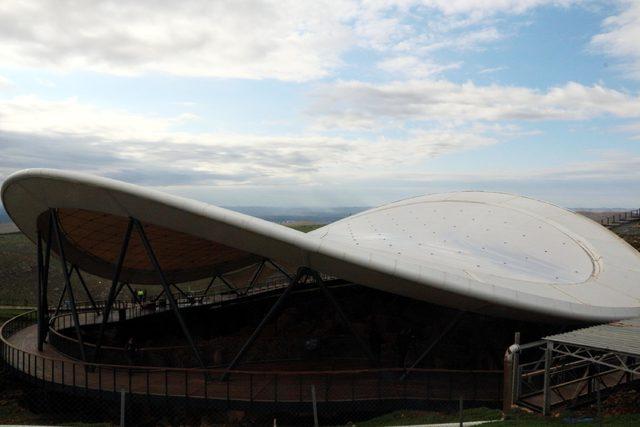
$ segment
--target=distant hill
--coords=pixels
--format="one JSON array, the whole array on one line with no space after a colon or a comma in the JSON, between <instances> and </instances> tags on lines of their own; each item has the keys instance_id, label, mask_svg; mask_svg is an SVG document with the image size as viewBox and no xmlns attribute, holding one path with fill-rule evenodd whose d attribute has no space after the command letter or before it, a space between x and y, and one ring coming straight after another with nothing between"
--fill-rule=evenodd
<instances>
[{"instance_id":1,"label":"distant hill","mask_svg":"<svg viewBox=\"0 0 640 427\"><path fill-rule=\"evenodd\" d=\"M327 224L368 209L369 207L349 207L315 208L287 207L280 208L276 207L244 206L226 207L224 208L231 210L260 218L270 221L279 223L300 222L306 222L322 224Z\"/></svg>"}]
</instances>

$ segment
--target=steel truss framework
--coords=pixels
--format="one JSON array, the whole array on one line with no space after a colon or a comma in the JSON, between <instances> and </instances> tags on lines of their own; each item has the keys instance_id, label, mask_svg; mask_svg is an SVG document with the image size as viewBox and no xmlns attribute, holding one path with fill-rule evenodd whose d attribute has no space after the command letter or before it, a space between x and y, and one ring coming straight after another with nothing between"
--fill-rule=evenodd
<instances>
[{"instance_id":1,"label":"steel truss framework","mask_svg":"<svg viewBox=\"0 0 640 427\"><path fill-rule=\"evenodd\" d=\"M164 296L169 304L193 353L194 357L200 366L204 368L204 363L181 313L176 300L171 291L171 286L184 296L188 295L174 283L168 282L142 224L136 218L130 218L125 232L113 275L106 304L99 307L91 294L77 265L69 264L65 256L63 237L57 212L54 208L48 211L48 227L45 238L43 231L39 230L37 236L38 288L37 344L38 350L42 352L52 320L63 308L65 297L69 297L69 306L64 308L72 311L73 325L82 361L88 361L79 320L77 304L71 281L74 270L92 308L101 318L99 332L92 358L94 363L99 361L106 327L115 302L123 289L127 287L135 304L143 305L128 282L120 281L120 277L132 235L135 231L141 239L148 258L153 266L163 290L152 302L155 302ZM52 247L57 249L65 281L65 285L57 303L53 316L50 315L48 300L48 290L51 254ZM291 280L292 276L272 260L264 259L259 264L249 284L249 290L253 288L267 263ZM217 278L230 290L238 295L239 291L220 273L216 271L202 296L206 296Z\"/></svg>"},{"instance_id":2,"label":"steel truss framework","mask_svg":"<svg viewBox=\"0 0 640 427\"><path fill-rule=\"evenodd\" d=\"M592 399L595 392L610 390L619 385L640 378L640 356L569 343L545 340L521 346L516 351L516 355L527 349L538 349L542 351L541 358L521 365L516 360L513 367L515 379L511 384L512 401L541 411L545 415L549 415L554 404L575 404L580 401ZM506 386L505 391L509 392Z\"/></svg>"},{"instance_id":3,"label":"steel truss framework","mask_svg":"<svg viewBox=\"0 0 640 427\"><path fill-rule=\"evenodd\" d=\"M88 361L74 292L71 281L74 271L94 311L101 316L99 332L92 358L94 363L99 361L106 328L116 300L124 288L128 288L134 302L142 307L143 305L128 282L119 280L133 233L137 233L141 240L148 258L155 270L162 290L152 303L164 296L168 302L193 353L194 358L200 366L204 368L204 362L180 310L177 302L171 291L171 286L184 296L188 295L174 283L168 282L151 244L140 221L134 218L130 218L124 234L120 251L114 269L113 276L106 303L99 307L89 290L78 266L69 264L65 256L63 235L56 209L49 209L47 235L45 239L42 230L38 230L37 243L38 281L38 349L42 351L51 323L63 308L65 297L69 298L68 310L72 313L73 325L82 361ZM263 259L258 265L246 289L242 292L235 287L219 272L214 273L202 296L206 296L218 278L229 290L239 296L245 296L255 287L264 268L268 264L287 278L289 284L257 329L229 366L229 370L236 366L262 329L296 286L310 281L316 284L330 301L340 317L368 357L373 361L373 355L362 339L356 335L346 316L324 283L319 273L307 268L300 268L295 278L274 261L269 259ZM51 253L52 247L57 249L65 281L65 286L60 296L53 315L50 315L48 303L48 288Z\"/></svg>"},{"instance_id":4,"label":"steel truss framework","mask_svg":"<svg viewBox=\"0 0 640 427\"><path fill-rule=\"evenodd\" d=\"M629 355L602 349L561 342L547 341L545 352L544 377L542 411L543 415L549 415L551 408L551 394L553 393L563 401L576 401L585 390L590 394L594 389L598 391L617 386L623 383L633 380L636 375L640 375L640 355ZM563 393L562 384L553 385L553 377L562 372L562 368L567 365L580 366L583 370L583 375L577 380L582 380L582 384L576 384L570 395ZM611 374L616 372L625 373L612 382L605 382L605 374ZM562 360L560 369L554 369L554 360Z\"/></svg>"},{"instance_id":5,"label":"steel truss framework","mask_svg":"<svg viewBox=\"0 0 640 427\"><path fill-rule=\"evenodd\" d=\"M318 287L329 301L338 315L340 320L354 338L365 355L366 355L370 362L375 363L375 358L370 348L364 341L355 331L351 323L337 301L333 296L318 272L306 267L300 267L297 271L295 276L290 278L290 283L280 296L265 315L252 334L246 341L233 359L229 364L220 379L224 381L228 379L231 371L237 366L258 337L266 325L279 313L282 306L289 296L299 285L308 283L310 282ZM252 287L256 277L264 266L264 262L260 264L251 282L250 287Z\"/></svg>"},{"instance_id":6,"label":"steel truss framework","mask_svg":"<svg viewBox=\"0 0 640 427\"><path fill-rule=\"evenodd\" d=\"M38 349L42 351L52 321L62 309L65 296L69 297L69 306L64 308L71 311L75 333L79 348L81 359L85 361L99 362L107 324L117 298L125 287L129 290L134 302L142 307L143 305L128 282L119 280L133 233L137 233L162 287L162 292L151 302L156 303L163 295L169 304L198 365L205 367L203 360L171 290L171 286L175 288L184 296L188 295L174 283L168 282L141 222L135 218L129 219L114 269L111 284L106 303L99 306L91 294L77 265L69 264L65 256L63 235L56 209L49 209L47 238L44 239L42 230L38 230L37 248L38 270ZM221 379L226 380L233 369L237 366L268 323L276 316L291 293L301 285L317 287L331 304L340 321L372 364L378 363L370 348L356 332L348 318L318 272L306 267L300 267L294 277L271 259L262 259L258 264L247 287L242 291L235 287L219 272L214 273L203 294L207 295L217 278L232 292L241 297L246 296L256 285L267 263L283 275L290 282L227 367ZM71 281L74 271L93 308L100 317L100 327L93 354L87 356L75 296ZM50 316L48 305L48 283L51 252L53 247L57 249L65 281L65 286L60 296L53 316ZM427 347L411 366L407 367L400 380L405 380L438 343L456 326L464 312L460 310L438 335L434 336Z\"/></svg>"}]
</instances>

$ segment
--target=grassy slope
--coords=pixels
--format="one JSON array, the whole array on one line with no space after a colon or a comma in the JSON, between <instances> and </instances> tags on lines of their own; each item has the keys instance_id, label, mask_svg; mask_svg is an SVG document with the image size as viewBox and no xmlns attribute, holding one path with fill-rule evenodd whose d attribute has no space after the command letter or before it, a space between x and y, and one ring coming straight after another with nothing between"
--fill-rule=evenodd
<instances>
[{"instance_id":1,"label":"grassy slope","mask_svg":"<svg viewBox=\"0 0 640 427\"><path fill-rule=\"evenodd\" d=\"M0 234L0 305L34 306L36 302L37 268L35 245L21 233ZM64 282L59 262L56 257L52 257L50 275L50 304L56 304L57 299L64 286ZM96 299L101 299L106 297L107 288L104 284L104 279L89 275L83 275L88 286ZM75 291L79 293L75 296L80 302L88 299L81 291ZM71 280L78 280L75 276Z\"/></svg>"},{"instance_id":2,"label":"grassy slope","mask_svg":"<svg viewBox=\"0 0 640 427\"><path fill-rule=\"evenodd\" d=\"M21 233L14 233L10 234L0 234L0 305L35 306L36 302L37 270L35 245ZM49 296L51 305L57 304L58 297L64 286L63 278L58 258L53 257L51 266L50 279L50 292ZM103 279L86 274L82 274L95 299L105 299L108 291L108 286ZM321 224L300 223L302 224L290 224L291 227L300 231L307 232L322 226ZM80 301L86 301L87 298L78 284L76 298ZM74 275L73 280L78 280ZM185 289L189 289L188 285Z\"/></svg>"}]
</instances>

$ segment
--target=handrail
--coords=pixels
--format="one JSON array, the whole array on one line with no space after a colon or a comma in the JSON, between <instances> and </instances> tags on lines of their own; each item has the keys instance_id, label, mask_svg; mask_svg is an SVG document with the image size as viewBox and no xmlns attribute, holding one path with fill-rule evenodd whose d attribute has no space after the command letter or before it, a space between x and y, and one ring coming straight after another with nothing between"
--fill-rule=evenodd
<instances>
[{"instance_id":1,"label":"handrail","mask_svg":"<svg viewBox=\"0 0 640 427\"><path fill-rule=\"evenodd\" d=\"M238 288L236 292L228 292L216 293L203 297L193 299L181 297L177 294L173 294L180 308L187 308L208 306L235 301L247 297L259 295L275 290L285 288L288 284L288 280L272 279L252 287ZM162 307L157 301L151 309L146 309L137 303L119 301L125 304L126 314L127 319L137 318L170 311L170 307L166 306ZM71 313L65 311L50 319L49 331L59 339L77 345L77 339L60 333L60 330L66 328L66 320L71 317ZM93 310L93 306L90 305L81 310L80 320L85 320L84 325L95 325L101 321L101 317ZM187 348L189 346L179 346L155 347L143 347L137 349L140 353L173 350ZM102 345L102 349L124 352L124 347ZM95 348L95 344L90 342L84 342L85 347ZM115 321L116 313L112 310L109 321ZM87 323L88 318L92 318L92 323ZM60 328L59 324L62 318L63 326ZM100 303L96 301L96 306L101 307Z\"/></svg>"},{"instance_id":2,"label":"handrail","mask_svg":"<svg viewBox=\"0 0 640 427\"><path fill-rule=\"evenodd\" d=\"M640 220L640 209L634 209L634 210L623 212L615 213L611 216L606 216L600 219L600 224L604 226L615 226L624 224L630 221L636 220ZM616 213L619 216L616 220Z\"/></svg>"},{"instance_id":3,"label":"handrail","mask_svg":"<svg viewBox=\"0 0 640 427\"><path fill-rule=\"evenodd\" d=\"M272 371L231 370L231 379L227 382L213 380L226 370L217 368L184 368L122 365L86 362L26 351L12 344L9 339L12 335L36 322L36 311L30 311L14 317L0 326L0 354L6 365L18 373L39 381L84 389L108 392L119 392L115 384L125 385L129 392L157 396L172 396L246 402L309 402L310 396L302 388L303 384L316 384L317 389L325 391L318 400L335 402L376 399L380 400L411 399L454 400L459 398L459 390L452 394L454 379L462 377L473 380L473 390L466 390L467 399L497 401L501 398L502 370L473 370L415 369L411 380L404 382L399 380L403 368L352 369L336 371ZM495 381L495 389L484 385L478 386L478 378ZM146 377L147 381L132 381ZM199 383L199 389L192 386ZM149 378L156 379L151 384Z\"/></svg>"}]
</instances>

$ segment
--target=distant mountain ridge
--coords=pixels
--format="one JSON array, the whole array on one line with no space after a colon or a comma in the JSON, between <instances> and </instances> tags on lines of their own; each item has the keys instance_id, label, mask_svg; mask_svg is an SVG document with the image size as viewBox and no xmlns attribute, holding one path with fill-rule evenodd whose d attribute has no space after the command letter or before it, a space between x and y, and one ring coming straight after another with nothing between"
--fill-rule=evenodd
<instances>
[{"instance_id":1,"label":"distant mountain ridge","mask_svg":"<svg viewBox=\"0 0 640 427\"><path fill-rule=\"evenodd\" d=\"M288 222L307 222L324 224L336 221L367 209L369 207L339 207L327 208L279 207L241 206L224 207L227 209L253 216L277 223ZM0 206L0 223L10 223L11 219L3 208Z\"/></svg>"}]
</instances>

